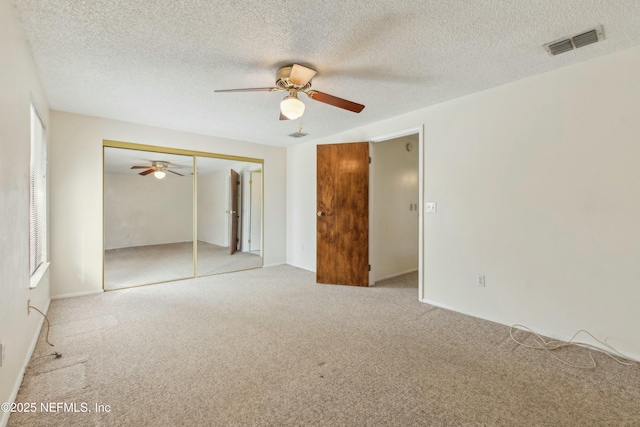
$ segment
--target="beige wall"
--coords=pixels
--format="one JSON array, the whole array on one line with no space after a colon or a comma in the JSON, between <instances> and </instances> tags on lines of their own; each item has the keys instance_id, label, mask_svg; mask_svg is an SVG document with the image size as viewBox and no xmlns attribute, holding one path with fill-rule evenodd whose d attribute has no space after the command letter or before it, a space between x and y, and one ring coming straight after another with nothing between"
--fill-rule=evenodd
<instances>
[{"instance_id":1,"label":"beige wall","mask_svg":"<svg viewBox=\"0 0 640 427\"><path fill-rule=\"evenodd\" d=\"M104 175L104 229L105 249L110 249L139 246L193 241L193 179L191 175L182 177L171 174L160 180L150 176L143 177L135 175L108 173Z\"/></svg>"},{"instance_id":2,"label":"beige wall","mask_svg":"<svg viewBox=\"0 0 640 427\"><path fill-rule=\"evenodd\" d=\"M31 298L31 304L42 310L47 309L49 302L49 271L45 275L37 288L30 290L29 261L29 182L30 160L30 102L32 98L48 130L50 126L49 107L38 78L37 71L11 2L1 0L0 5L0 202L0 342L5 344L5 359L0 370L0 402L13 401L20 385L23 373L44 318L34 311L27 315L27 301ZM0 425L6 424L9 414L0 411Z\"/></svg>"},{"instance_id":3,"label":"beige wall","mask_svg":"<svg viewBox=\"0 0 640 427\"><path fill-rule=\"evenodd\" d=\"M424 215L424 284L422 300L509 325L520 322L550 336L568 339L581 328L640 360L640 336L635 328L640 322L637 302L640 298L640 195L639 191L640 127L640 48L635 48L430 107L318 141L324 143L370 140L409 128L424 127L424 202L437 201L438 213ZM304 143L288 148L288 180L287 201L288 263L315 271L315 143ZM486 288L475 286L477 274L486 275Z\"/></svg>"},{"instance_id":4,"label":"beige wall","mask_svg":"<svg viewBox=\"0 0 640 427\"><path fill-rule=\"evenodd\" d=\"M284 263L286 259L285 223L286 217L286 150L281 148L169 130L117 121L53 111L51 115L51 219L52 226L51 245L51 292L53 296L78 295L85 293L98 292L102 289L102 257L103 243L102 220L103 215L102 188L102 145L104 139L264 159L265 181L265 266Z\"/></svg>"}]
</instances>

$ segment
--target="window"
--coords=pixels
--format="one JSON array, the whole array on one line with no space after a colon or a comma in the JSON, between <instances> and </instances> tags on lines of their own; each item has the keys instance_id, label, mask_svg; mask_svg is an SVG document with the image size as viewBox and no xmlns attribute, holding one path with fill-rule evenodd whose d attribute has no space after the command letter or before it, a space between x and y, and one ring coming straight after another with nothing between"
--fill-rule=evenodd
<instances>
[{"instance_id":1,"label":"window","mask_svg":"<svg viewBox=\"0 0 640 427\"><path fill-rule=\"evenodd\" d=\"M29 246L30 258L31 287L36 287L48 265L47 260L47 181L46 138L44 126L35 108L31 104L31 153L30 176L30 242Z\"/></svg>"}]
</instances>

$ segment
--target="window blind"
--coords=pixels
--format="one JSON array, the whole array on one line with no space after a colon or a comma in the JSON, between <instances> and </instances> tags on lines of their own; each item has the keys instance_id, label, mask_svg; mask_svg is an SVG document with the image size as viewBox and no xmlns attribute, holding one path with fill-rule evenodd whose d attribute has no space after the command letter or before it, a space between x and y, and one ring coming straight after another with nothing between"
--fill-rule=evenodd
<instances>
[{"instance_id":1,"label":"window blind","mask_svg":"<svg viewBox=\"0 0 640 427\"><path fill-rule=\"evenodd\" d=\"M30 253L30 274L33 275L40 265L46 261L46 147L45 130L42 122L33 105L31 107L31 155L30 178L30 243L29 247Z\"/></svg>"}]
</instances>

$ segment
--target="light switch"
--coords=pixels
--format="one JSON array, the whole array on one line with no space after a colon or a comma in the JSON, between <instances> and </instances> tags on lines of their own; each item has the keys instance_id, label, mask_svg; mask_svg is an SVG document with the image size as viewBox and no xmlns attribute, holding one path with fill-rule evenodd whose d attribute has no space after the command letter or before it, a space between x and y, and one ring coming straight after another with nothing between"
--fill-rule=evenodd
<instances>
[{"instance_id":1,"label":"light switch","mask_svg":"<svg viewBox=\"0 0 640 427\"><path fill-rule=\"evenodd\" d=\"M437 211L437 203L435 202L426 202L426 212L429 213L436 213Z\"/></svg>"}]
</instances>

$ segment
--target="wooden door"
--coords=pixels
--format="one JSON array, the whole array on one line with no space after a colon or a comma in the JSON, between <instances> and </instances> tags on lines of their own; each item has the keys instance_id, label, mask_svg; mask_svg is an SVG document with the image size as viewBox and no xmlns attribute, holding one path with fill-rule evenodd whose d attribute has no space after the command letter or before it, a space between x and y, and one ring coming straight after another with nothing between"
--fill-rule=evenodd
<instances>
[{"instance_id":1,"label":"wooden door","mask_svg":"<svg viewBox=\"0 0 640 427\"><path fill-rule=\"evenodd\" d=\"M339 284L357 286L369 286L369 211L369 142L356 143L317 145L317 252L316 279L318 283Z\"/></svg>"},{"instance_id":2,"label":"wooden door","mask_svg":"<svg viewBox=\"0 0 640 427\"><path fill-rule=\"evenodd\" d=\"M230 255L234 254L237 250L238 246L238 225L239 211L238 207L239 203L239 187L240 183L239 178L239 174L231 168L230 181L230 216L231 220L230 233Z\"/></svg>"}]
</instances>

